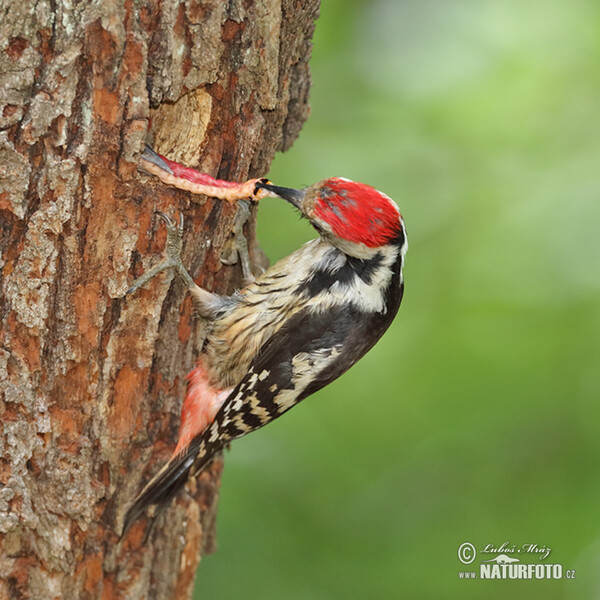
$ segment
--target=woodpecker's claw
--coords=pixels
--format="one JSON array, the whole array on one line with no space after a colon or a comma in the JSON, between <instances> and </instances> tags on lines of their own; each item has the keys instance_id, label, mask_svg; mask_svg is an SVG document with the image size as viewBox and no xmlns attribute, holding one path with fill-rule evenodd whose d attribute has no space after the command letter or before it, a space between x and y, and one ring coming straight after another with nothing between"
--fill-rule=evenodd
<instances>
[{"instance_id":1,"label":"woodpecker's claw","mask_svg":"<svg viewBox=\"0 0 600 600\"><path fill-rule=\"evenodd\" d=\"M165 223L167 228L167 245L169 242L170 238L175 238L170 241L176 241L178 244L178 251L180 254L181 248L181 244L183 235L184 221L184 217L182 212L179 213L179 217L177 226L170 217L161 211L155 211L155 214L159 216Z\"/></svg>"},{"instance_id":2,"label":"woodpecker's claw","mask_svg":"<svg viewBox=\"0 0 600 600\"><path fill-rule=\"evenodd\" d=\"M167 229L166 258L137 279L126 292L126 296L142 287L149 281L161 272L166 270L173 269L176 271L190 289L196 287L192 278L183 265L181 259L181 255L183 240L183 232L184 220L183 213L180 213L177 225L172 219L160 211L155 212L165 223Z\"/></svg>"}]
</instances>

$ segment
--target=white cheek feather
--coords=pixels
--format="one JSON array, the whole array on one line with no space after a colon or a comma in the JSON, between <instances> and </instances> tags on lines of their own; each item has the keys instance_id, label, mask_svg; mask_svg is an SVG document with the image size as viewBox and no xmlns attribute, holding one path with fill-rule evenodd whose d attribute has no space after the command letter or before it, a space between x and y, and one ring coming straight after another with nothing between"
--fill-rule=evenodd
<instances>
[{"instance_id":1,"label":"white cheek feather","mask_svg":"<svg viewBox=\"0 0 600 600\"><path fill-rule=\"evenodd\" d=\"M392 246L386 246L376 249L383 257L380 264L375 268L371 274L369 283L366 282L356 273L350 281L342 282L336 281L329 288L310 300L308 305L320 310L326 310L339 305L349 304L367 312L385 312L385 291L393 275L391 268L397 257L398 249ZM347 259L342 255L338 255L334 261L330 262L330 271L335 272L344 265L339 265L339 257L345 263Z\"/></svg>"},{"instance_id":2,"label":"white cheek feather","mask_svg":"<svg viewBox=\"0 0 600 600\"><path fill-rule=\"evenodd\" d=\"M328 296L327 303L331 306L347 304L355 305L365 312L383 312L385 308L384 298L381 289L374 286L365 284L359 276L354 276L352 283L341 284L337 282L333 284L325 295ZM389 275L388 279L392 275L388 269Z\"/></svg>"},{"instance_id":3,"label":"white cheek feather","mask_svg":"<svg viewBox=\"0 0 600 600\"><path fill-rule=\"evenodd\" d=\"M347 255L364 260L368 260L372 258L380 251L379 247L372 248L361 243L357 243L332 236L329 239L330 243L338 248Z\"/></svg>"}]
</instances>

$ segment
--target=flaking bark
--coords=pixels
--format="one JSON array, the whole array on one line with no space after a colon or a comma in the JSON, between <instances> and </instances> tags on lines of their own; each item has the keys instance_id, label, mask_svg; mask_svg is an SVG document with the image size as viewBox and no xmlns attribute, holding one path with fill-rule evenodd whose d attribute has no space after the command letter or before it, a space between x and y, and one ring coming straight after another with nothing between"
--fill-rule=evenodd
<instances>
[{"instance_id":1,"label":"flaking bark","mask_svg":"<svg viewBox=\"0 0 600 600\"><path fill-rule=\"evenodd\" d=\"M220 293L230 292L240 281L240 266L225 267L220 260L229 242L236 207L210 199L192 199L189 194L167 188L136 171L137 159L150 132L157 150L221 178L239 180L266 174L274 153L290 146L306 117L309 82L307 63L319 0L90 1L10 0L3 2L0 21L0 373L0 599L189 598L200 555L214 549L214 526L222 462L216 462L185 490L143 545L143 523L134 526L122 545L117 544L123 515L142 483L170 456L175 444L186 373L193 365L201 334L181 283L163 275L129 298L122 297L133 279L159 258L166 239L153 211L186 214L184 261L199 284Z\"/></svg>"}]
</instances>

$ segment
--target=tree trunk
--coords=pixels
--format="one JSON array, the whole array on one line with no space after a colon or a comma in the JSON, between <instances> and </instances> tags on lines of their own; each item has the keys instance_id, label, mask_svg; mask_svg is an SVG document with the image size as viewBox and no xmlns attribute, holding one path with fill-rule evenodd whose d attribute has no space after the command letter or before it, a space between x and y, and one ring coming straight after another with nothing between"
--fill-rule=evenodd
<instances>
[{"instance_id":1,"label":"tree trunk","mask_svg":"<svg viewBox=\"0 0 600 600\"><path fill-rule=\"evenodd\" d=\"M181 209L186 219L183 260L198 284L223 294L240 283L240 265L225 266L220 259L228 243L236 207L210 198L194 198L137 173L137 160L149 133L158 152L222 178L240 181L265 174L275 152L291 145L308 113L310 41L319 0L108 0L3 0L0 31L0 347L0 599L189 598L201 553L212 551L221 462L190 483L158 521L147 542L143 542L144 523L134 526L122 544L118 542L123 516L142 484L168 459L176 444L181 399L200 344L190 302L180 281L163 274L131 296L122 298L132 280L160 258L165 242L164 229L153 216L156 209L174 216ZM253 218L246 232L252 238Z\"/></svg>"}]
</instances>

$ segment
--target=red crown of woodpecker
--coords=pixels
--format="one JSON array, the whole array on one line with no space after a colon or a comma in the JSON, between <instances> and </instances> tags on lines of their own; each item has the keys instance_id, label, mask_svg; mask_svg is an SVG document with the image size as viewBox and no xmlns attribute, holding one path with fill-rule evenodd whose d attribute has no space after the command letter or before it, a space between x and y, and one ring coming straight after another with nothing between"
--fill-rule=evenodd
<instances>
[{"instance_id":1,"label":"red crown of woodpecker","mask_svg":"<svg viewBox=\"0 0 600 600\"><path fill-rule=\"evenodd\" d=\"M340 177L334 177L318 183L307 190L307 196L310 196L310 191L314 189L314 201L311 218L316 218L328 224L335 236L372 248L388 244L397 238L401 230L401 216L397 205L385 194L368 185L356 182Z\"/></svg>"}]
</instances>

